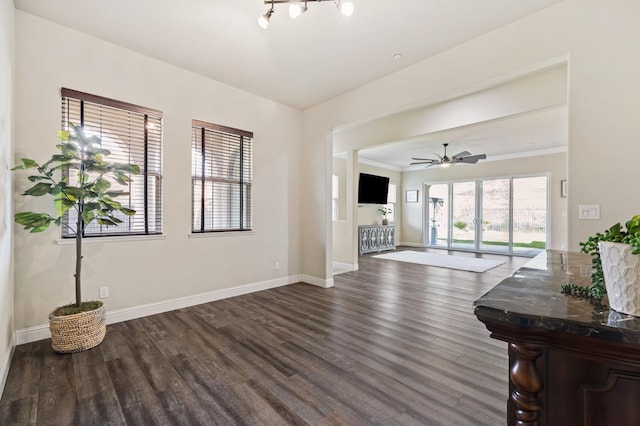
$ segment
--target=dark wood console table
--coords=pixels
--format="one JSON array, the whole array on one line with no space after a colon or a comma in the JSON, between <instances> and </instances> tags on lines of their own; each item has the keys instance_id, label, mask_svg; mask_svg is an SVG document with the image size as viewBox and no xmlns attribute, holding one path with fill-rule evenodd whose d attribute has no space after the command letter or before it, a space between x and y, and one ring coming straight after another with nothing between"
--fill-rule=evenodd
<instances>
[{"instance_id":1,"label":"dark wood console table","mask_svg":"<svg viewBox=\"0 0 640 426\"><path fill-rule=\"evenodd\" d=\"M640 319L609 310L606 296L602 303L591 303L586 300L560 294L560 286L568 282L580 285L590 285L591 257L582 254L550 250L540 255L474 302L474 313L491 333L491 337L508 342L510 390L507 403L507 425L547 425L551 426L592 425L620 426L627 425L640 425Z\"/></svg>"}]
</instances>

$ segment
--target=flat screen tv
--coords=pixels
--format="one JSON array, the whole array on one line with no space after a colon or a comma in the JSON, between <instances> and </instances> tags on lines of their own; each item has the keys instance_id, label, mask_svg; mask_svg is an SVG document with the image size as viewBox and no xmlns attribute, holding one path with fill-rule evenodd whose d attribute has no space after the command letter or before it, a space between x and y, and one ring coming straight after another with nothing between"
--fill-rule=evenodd
<instances>
[{"instance_id":1,"label":"flat screen tv","mask_svg":"<svg viewBox=\"0 0 640 426\"><path fill-rule=\"evenodd\" d=\"M387 204L387 197L388 191L389 179L390 178L362 173L359 174L358 194L358 204Z\"/></svg>"}]
</instances>

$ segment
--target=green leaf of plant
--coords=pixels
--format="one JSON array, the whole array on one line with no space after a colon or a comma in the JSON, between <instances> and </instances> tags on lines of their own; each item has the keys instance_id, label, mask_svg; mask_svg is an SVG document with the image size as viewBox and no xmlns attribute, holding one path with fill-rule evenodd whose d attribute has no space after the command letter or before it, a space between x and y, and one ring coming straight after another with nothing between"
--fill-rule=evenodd
<instances>
[{"instance_id":1,"label":"green leaf of plant","mask_svg":"<svg viewBox=\"0 0 640 426\"><path fill-rule=\"evenodd\" d=\"M67 197L73 201L77 201L80 197L81 198L84 193L84 191L80 188L72 186L66 186L63 191L67 196Z\"/></svg>"},{"instance_id":2,"label":"green leaf of plant","mask_svg":"<svg viewBox=\"0 0 640 426\"><path fill-rule=\"evenodd\" d=\"M140 168L138 165L132 164L115 164L114 166L114 170L135 175L141 174L140 173Z\"/></svg>"},{"instance_id":3,"label":"green leaf of plant","mask_svg":"<svg viewBox=\"0 0 640 426\"><path fill-rule=\"evenodd\" d=\"M61 130L57 131L56 135L58 138L59 139L63 141L68 141L70 136L70 132L65 130Z\"/></svg>"},{"instance_id":4,"label":"green leaf of plant","mask_svg":"<svg viewBox=\"0 0 640 426\"><path fill-rule=\"evenodd\" d=\"M41 232L48 228L50 222L56 219L45 213L21 212L15 214L14 219L18 224L23 225L25 230L31 230L31 232ZM35 231L32 229L39 229Z\"/></svg>"},{"instance_id":5,"label":"green leaf of plant","mask_svg":"<svg viewBox=\"0 0 640 426\"><path fill-rule=\"evenodd\" d=\"M97 220L99 224L109 226L116 226L117 224L116 222L110 219L104 218L98 218Z\"/></svg>"},{"instance_id":6,"label":"green leaf of plant","mask_svg":"<svg viewBox=\"0 0 640 426\"><path fill-rule=\"evenodd\" d=\"M51 184L42 182L38 183L34 186L26 190L23 194L24 195L37 196L41 196L46 194L49 193L50 187L51 189Z\"/></svg>"},{"instance_id":7,"label":"green leaf of plant","mask_svg":"<svg viewBox=\"0 0 640 426\"><path fill-rule=\"evenodd\" d=\"M78 148L75 144L71 143L64 143L62 144L58 144L57 147L61 150L62 154L63 155L68 158L79 159L80 157L78 152Z\"/></svg>"},{"instance_id":8,"label":"green leaf of plant","mask_svg":"<svg viewBox=\"0 0 640 426\"><path fill-rule=\"evenodd\" d=\"M94 211L100 209L100 204L96 202L88 202L83 205L83 211Z\"/></svg>"},{"instance_id":9,"label":"green leaf of plant","mask_svg":"<svg viewBox=\"0 0 640 426\"><path fill-rule=\"evenodd\" d=\"M73 207L74 203L66 198L66 197L63 196L54 200L54 205L58 211L58 215L61 216L72 207Z\"/></svg>"},{"instance_id":10,"label":"green leaf of plant","mask_svg":"<svg viewBox=\"0 0 640 426\"><path fill-rule=\"evenodd\" d=\"M27 169L37 167L39 167L39 165L36 161L26 158L21 158L21 164L12 168L11 170Z\"/></svg>"},{"instance_id":11,"label":"green leaf of plant","mask_svg":"<svg viewBox=\"0 0 640 426\"><path fill-rule=\"evenodd\" d=\"M47 222L42 225L37 227L33 227L30 231L30 233L37 233L42 232L49 228L50 222Z\"/></svg>"},{"instance_id":12,"label":"green leaf of plant","mask_svg":"<svg viewBox=\"0 0 640 426\"><path fill-rule=\"evenodd\" d=\"M110 197L116 197L121 196L128 195L131 193L120 190L116 190L112 191L108 191L103 194Z\"/></svg>"},{"instance_id":13,"label":"green leaf of plant","mask_svg":"<svg viewBox=\"0 0 640 426\"><path fill-rule=\"evenodd\" d=\"M97 178L92 186L92 190L98 193L103 192L110 188L111 184L107 179L99 178L98 179Z\"/></svg>"},{"instance_id":14,"label":"green leaf of plant","mask_svg":"<svg viewBox=\"0 0 640 426\"><path fill-rule=\"evenodd\" d=\"M90 151L91 154L94 155L102 155L106 156L111 155L111 151L108 150L103 148L98 148Z\"/></svg>"},{"instance_id":15,"label":"green leaf of plant","mask_svg":"<svg viewBox=\"0 0 640 426\"><path fill-rule=\"evenodd\" d=\"M118 202L109 198L104 197L101 201L103 204L104 205L110 207L110 211L112 209L118 209L118 210L122 208L122 205Z\"/></svg>"},{"instance_id":16,"label":"green leaf of plant","mask_svg":"<svg viewBox=\"0 0 640 426\"><path fill-rule=\"evenodd\" d=\"M89 225L96 217L95 211L91 210L85 210L82 215L82 219L85 226Z\"/></svg>"},{"instance_id":17,"label":"green leaf of plant","mask_svg":"<svg viewBox=\"0 0 640 426\"><path fill-rule=\"evenodd\" d=\"M136 214L136 211L134 210L123 207L120 210L121 212L127 216L132 216Z\"/></svg>"}]
</instances>

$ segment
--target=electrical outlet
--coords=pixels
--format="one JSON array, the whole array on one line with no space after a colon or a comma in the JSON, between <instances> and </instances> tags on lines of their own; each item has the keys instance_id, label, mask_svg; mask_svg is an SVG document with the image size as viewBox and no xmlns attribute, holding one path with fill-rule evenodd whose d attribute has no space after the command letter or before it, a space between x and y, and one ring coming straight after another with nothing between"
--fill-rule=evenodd
<instances>
[{"instance_id":1,"label":"electrical outlet","mask_svg":"<svg viewBox=\"0 0 640 426\"><path fill-rule=\"evenodd\" d=\"M279 270L280 266L279 262L275 262L275 270Z\"/></svg>"},{"instance_id":2,"label":"electrical outlet","mask_svg":"<svg viewBox=\"0 0 640 426\"><path fill-rule=\"evenodd\" d=\"M99 296L101 299L108 298L109 296L109 287L105 287L107 286L103 287L100 287L99 290Z\"/></svg>"}]
</instances>

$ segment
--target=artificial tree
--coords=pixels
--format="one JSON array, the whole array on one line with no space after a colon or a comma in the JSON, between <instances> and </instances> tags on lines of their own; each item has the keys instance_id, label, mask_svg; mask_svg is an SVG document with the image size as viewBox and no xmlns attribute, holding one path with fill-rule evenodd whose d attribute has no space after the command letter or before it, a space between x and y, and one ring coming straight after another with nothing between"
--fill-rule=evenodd
<instances>
[{"instance_id":1,"label":"artificial tree","mask_svg":"<svg viewBox=\"0 0 640 426\"><path fill-rule=\"evenodd\" d=\"M36 169L38 172L27 177L34 185L25 191L22 195L33 196L51 195L56 209L55 216L48 213L22 212L15 214L15 221L33 234L49 229L50 224L67 227L75 237L75 309L71 309L69 313L83 312L81 295L82 245L85 228L94 221L106 226L115 225L123 222L117 215L133 216L136 211L125 207L114 198L129 194L122 190L112 189L112 181L121 185L128 185L132 180L130 176L141 173L138 165L108 162L105 158L110 155L110 151L102 147L101 140L97 136L87 135L83 127L70 124L70 130L57 131L57 135L61 142L55 146L61 152L53 155L50 159L41 165L29 158L21 158L21 164L11 170ZM71 210L75 210L75 225L67 224L63 217Z\"/></svg>"}]
</instances>

